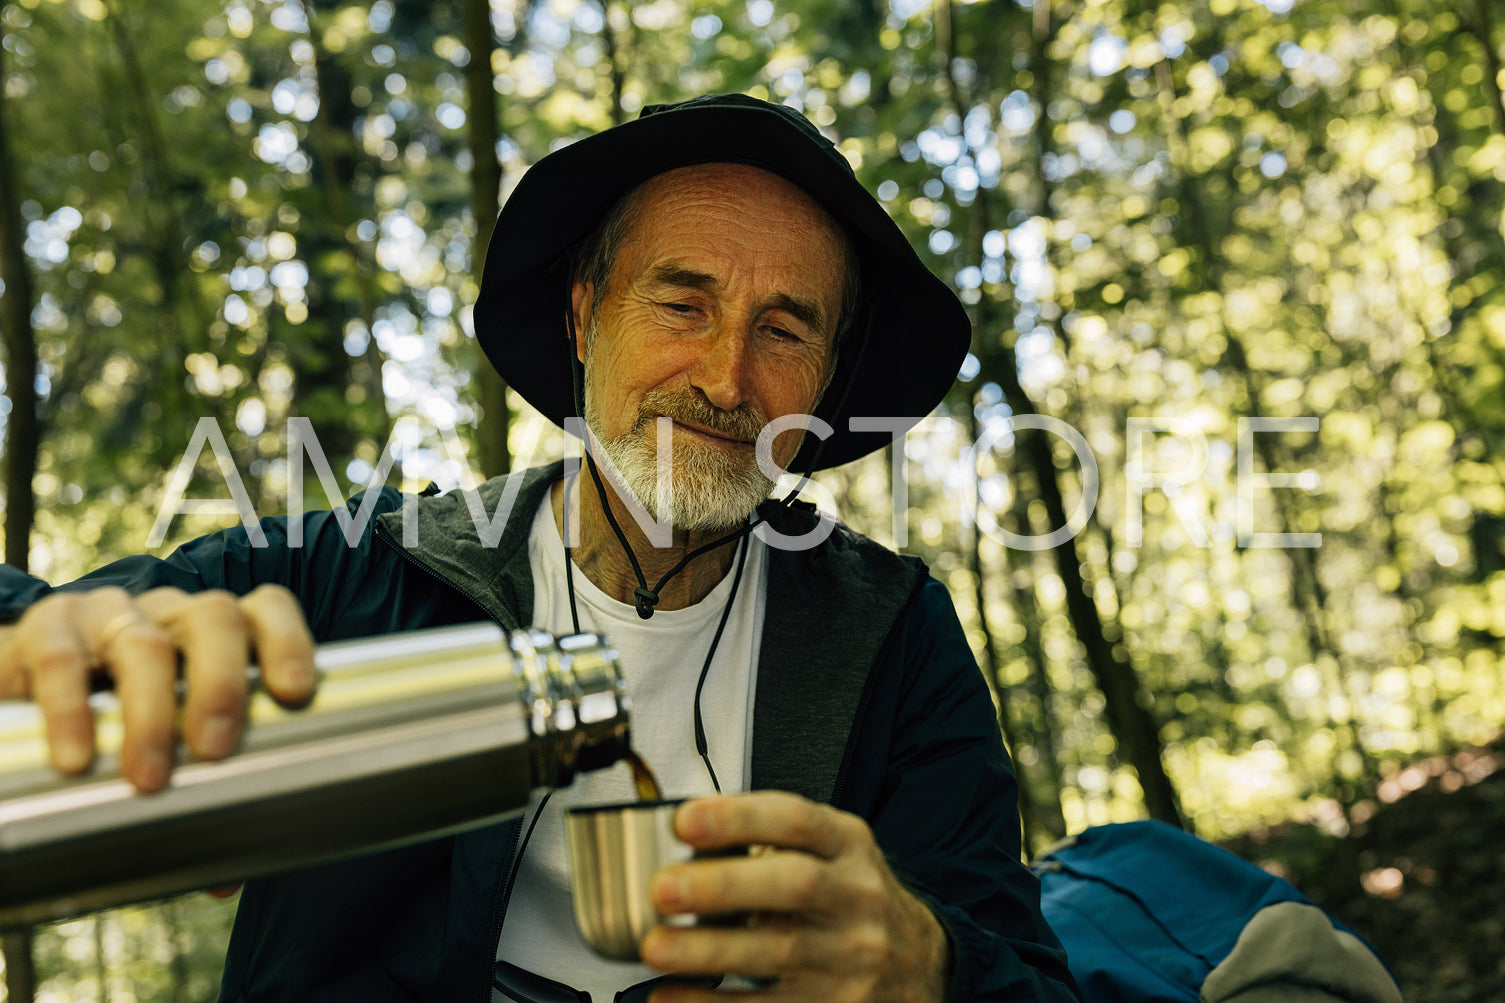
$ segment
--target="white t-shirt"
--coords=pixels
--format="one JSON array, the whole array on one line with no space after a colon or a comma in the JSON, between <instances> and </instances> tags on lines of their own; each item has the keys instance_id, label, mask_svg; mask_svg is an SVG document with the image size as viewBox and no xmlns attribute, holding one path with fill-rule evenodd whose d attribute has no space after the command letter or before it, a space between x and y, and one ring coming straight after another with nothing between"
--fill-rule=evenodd
<instances>
[{"instance_id":1,"label":"white t-shirt","mask_svg":"<svg viewBox=\"0 0 1505 1003\"><path fill-rule=\"evenodd\" d=\"M732 587L735 559L731 570L701 602L681 610L657 610L649 621L641 620L634 607L605 595L575 566L573 578L581 630L606 635L618 651L632 704L632 744L654 770L667 799L715 793L708 772L695 750L693 720L695 686ZM610 1001L618 990L663 974L642 964L608 961L594 954L580 939L572 918L564 817L571 806L634 800L635 794L628 766L622 765L579 775L550 799L521 859L496 956L527 970L589 992L593 1001ZM746 566L702 693L701 708L711 761L724 794L746 790L748 784L753 697L766 593L766 544L750 535ZM562 541L547 493L530 530L529 554L534 583L534 625L557 635L572 632ZM535 794L523 827L531 822L541 795Z\"/></svg>"}]
</instances>

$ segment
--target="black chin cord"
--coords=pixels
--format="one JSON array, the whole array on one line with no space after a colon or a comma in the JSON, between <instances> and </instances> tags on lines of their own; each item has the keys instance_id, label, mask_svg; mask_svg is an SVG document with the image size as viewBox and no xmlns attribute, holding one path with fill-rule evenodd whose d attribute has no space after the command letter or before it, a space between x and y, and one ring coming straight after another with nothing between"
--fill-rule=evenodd
<instances>
[{"instance_id":1,"label":"black chin cord","mask_svg":"<svg viewBox=\"0 0 1505 1003\"><path fill-rule=\"evenodd\" d=\"M743 532L732 583L715 632L697 680L693 706L693 722L696 750L705 765L715 792L723 793L708 753L708 744L701 707L701 696L718 647L737 596L747 559L751 546ZM564 549L567 585L572 622L575 634L581 632L573 581L571 548L565 542ZM564 481L564 512L567 532L569 515L570 494L574 481L573 477Z\"/></svg>"},{"instance_id":2,"label":"black chin cord","mask_svg":"<svg viewBox=\"0 0 1505 1003\"><path fill-rule=\"evenodd\" d=\"M694 714L693 721L696 749L705 765L716 793L721 794L722 790L708 754L708 743L701 708L701 695L717 648L729 618L742 576L748 553L751 548L750 541L744 541L739 548L739 554L730 592L697 682L694 699Z\"/></svg>"}]
</instances>

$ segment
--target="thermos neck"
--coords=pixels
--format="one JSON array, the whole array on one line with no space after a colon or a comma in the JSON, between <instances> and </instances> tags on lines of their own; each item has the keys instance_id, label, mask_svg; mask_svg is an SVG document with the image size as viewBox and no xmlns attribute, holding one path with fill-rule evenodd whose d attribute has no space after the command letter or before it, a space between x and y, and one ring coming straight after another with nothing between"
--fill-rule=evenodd
<instances>
[{"instance_id":1,"label":"thermos neck","mask_svg":"<svg viewBox=\"0 0 1505 1003\"><path fill-rule=\"evenodd\" d=\"M555 639L545 632L529 630L513 632L510 638L514 675L518 683L519 699L527 714L532 737L533 786L557 788L570 784L577 772L602 768L623 759L628 754L630 705L617 653L604 638L587 633Z\"/></svg>"}]
</instances>

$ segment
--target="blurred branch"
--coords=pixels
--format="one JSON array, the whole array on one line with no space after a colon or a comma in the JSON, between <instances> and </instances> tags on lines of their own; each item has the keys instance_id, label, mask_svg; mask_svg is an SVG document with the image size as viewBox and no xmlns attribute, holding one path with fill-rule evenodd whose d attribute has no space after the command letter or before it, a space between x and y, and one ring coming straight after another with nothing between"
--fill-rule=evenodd
<instances>
[{"instance_id":1,"label":"blurred branch","mask_svg":"<svg viewBox=\"0 0 1505 1003\"><path fill-rule=\"evenodd\" d=\"M181 276L190 274L184 249L185 237L173 197L179 186L155 110L155 101L131 33L117 0L109 0L106 7L115 42L135 105L143 148L142 173L148 193L147 203L160 208L155 227L162 235L153 248L157 274L163 285L164 307L175 312L180 302L179 290L184 289L197 335L208 330L208 309L195 282L181 283Z\"/></svg>"},{"instance_id":2,"label":"blurred branch","mask_svg":"<svg viewBox=\"0 0 1505 1003\"><path fill-rule=\"evenodd\" d=\"M163 902L160 907L162 921L165 929L166 944L170 953L168 963L171 981L171 1003L186 1003L190 975L188 961L185 955L180 928L180 901L175 899L170 899Z\"/></svg>"},{"instance_id":3,"label":"blurred branch","mask_svg":"<svg viewBox=\"0 0 1505 1003\"><path fill-rule=\"evenodd\" d=\"M1032 850L1031 834L1043 831L1046 845L1066 835L1060 797L1063 784L1053 723L1047 665L1039 635L1039 620L1031 586L1015 588L1006 555L992 577L1001 578L1010 586L1017 614L1026 631L1023 647L1031 681L1024 694L1033 703L1041 725L1028 741L1047 775L1048 797L1037 801L1038 786L1030 781L1034 771L1025 769L1019 754L1026 742L1021 724L1014 716L1012 693L1004 688L985 588L987 574L982 555L983 533L977 518L981 495L975 489L972 496L973 528L968 558L973 573L978 622L984 638L985 672L997 706L998 724L1014 758L1019 790L1019 808L1024 830L1023 850L1027 857ZM958 58L955 5L947 0L937 0L934 15L937 56L950 111L963 121L981 93L988 93L990 81L978 75L972 92L962 84L956 71ZM979 191L971 204L971 240L962 244L979 268L986 258L981 242L992 227L988 193ZM990 355L991 335L1001 324L995 299L983 295L974 310L973 348L983 357ZM979 440L977 412L980 403L974 393L967 401L966 419L971 443ZM1003 347L1004 366L1017 366L1008 347ZM891 94L884 88L884 101L891 100Z\"/></svg>"},{"instance_id":4,"label":"blurred branch","mask_svg":"<svg viewBox=\"0 0 1505 1003\"><path fill-rule=\"evenodd\" d=\"M1006 566L1001 576L1009 583L1011 599L1025 636L1019 646L1023 653L1027 670L1027 689L1036 707L1038 724L1030 738L1046 777L1049 797L1039 800L1036 821L1046 835L1045 846L1065 837L1067 830L1061 799L1065 783L1061 760L1062 750L1056 726L1055 700L1056 689L1051 684L1048 660L1041 635L1043 621L1036 601L1034 563L1033 555L1024 555L1019 573L1009 573ZM1015 489L1015 506L1004 517L1003 524L1019 535L1029 535L1025 494ZM1016 574L1025 581L1015 581Z\"/></svg>"}]
</instances>

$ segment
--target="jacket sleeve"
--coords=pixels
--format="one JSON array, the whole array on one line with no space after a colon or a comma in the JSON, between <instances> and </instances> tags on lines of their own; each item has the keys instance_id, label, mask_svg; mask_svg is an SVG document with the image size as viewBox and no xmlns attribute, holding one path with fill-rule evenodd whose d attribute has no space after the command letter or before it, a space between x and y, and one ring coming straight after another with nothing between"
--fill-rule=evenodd
<instances>
[{"instance_id":1,"label":"jacket sleeve","mask_svg":"<svg viewBox=\"0 0 1505 1003\"><path fill-rule=\"evenodd\" d=\"M894 723L882 791L870 822L896 874L931 907L946 930L952 948L951 999L957 1003L986 1000L1079 1001L1081 992L1067 969L1065 951L1041 914L1038 880L1021 861L1017 782L1002 743L991 696L969 647L946 588L927 577L897 628L887 657L901 659L902 682L891 717Z\"/></svg>"},{"instance_id":2,"label":"jacket sleeve","mask_svg":"<svg viewBox=\"0 0 1505 1003\"><path fill-rule=\"evenodd\" d=\"M0 623L15 623L30 605L53 592L119 586L134 594L169 585L190 592L221 588L242 596L262 584L280 584L292 590L299 598L310 626L319 634L318 626L333 621L348 591L338 585L359 582L370 554L369 541L377 515L400 507L402 495L394 489L384 487L361 525L359 508L366 495L357 495L347 503L355 546L347 539L344 522L335 511L316 511L302 516L303 540L297 548L290 544L286 517L267 517L259 523L266 545L256 547L243 526L223 530L187 542L166 557L132 556L110 563L70 583L54 586L9 565L0 566Z\"/></svg>"}]
</instances>

